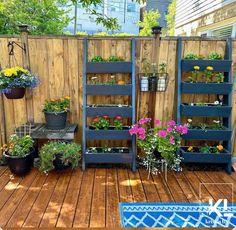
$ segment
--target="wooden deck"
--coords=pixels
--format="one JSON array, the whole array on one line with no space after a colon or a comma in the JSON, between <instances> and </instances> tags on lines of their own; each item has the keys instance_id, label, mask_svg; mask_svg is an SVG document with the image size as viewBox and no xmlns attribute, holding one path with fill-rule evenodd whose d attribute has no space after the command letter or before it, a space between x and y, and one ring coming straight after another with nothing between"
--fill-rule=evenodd
<instances>
[{"instance_id":1,"label":"wooden deck","mask_svg":"<svg viewBox=\"0 0 236 230\"><path fill-rule=\"evenodd\" d=\"M13 177L7 168L0 166L0 227L48 227L85 228L92 227L103 228L120 227L119 202L198 202L199 200L207 202L210 197L215 200L225 198L236 201L236 173L229 175L223 172L195 172L185 171L178 174L169 171L167 181L164 180L163 175L152 176L148 179L146 171L140 170L135 173L125 169L89 169L84 172L80 170L61 173L51 173L47 176L35 170L23 178ZM201 196L199 199L199 188L201 183L210 183L201 187ZM231 190L233 184L234 188L233 194Z\"/></svg>"}]
</instances>

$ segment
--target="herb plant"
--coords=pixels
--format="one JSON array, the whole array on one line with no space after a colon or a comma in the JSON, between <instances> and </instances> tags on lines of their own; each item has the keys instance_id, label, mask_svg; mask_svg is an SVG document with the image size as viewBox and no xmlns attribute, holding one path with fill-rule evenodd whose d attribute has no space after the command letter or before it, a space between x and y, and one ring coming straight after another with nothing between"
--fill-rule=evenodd
<instances>
[{"instance_id":1,"label":"herb plant","mask_svg":"<svg viewBox=\"0 0 236 230\"><path fill-rule=\"evenodd\" d=\"M120 57L115 56L111 56L108 58L108 62L115 62L124 61L124 59Z\"/></svg>"},{"instance_id":2,"label":"herb plant","mask_svg":"<svg viewBox=\"0 0 236 230\"><path fill-rule=\"evenodd\" d=\"M21 137L20 137L15 134L13 135L11 135L9 139L9 143L3 145L2 150L8 155L12 156L23 157L29 154L31 149L33 148L33 146L34 142L32 138L28 135Z\"/></svg>"},{"instance_id":3,"label":"herb plant","mask_svg":"<svg viewBox=\"0 0 236 230\"><path fill-rule=\"evenodd\" d=\"M221 72L217 73L216 72L215 76L217 83L223 83L224 81L224 74Z\"/></svg>"},{"instance_id":4,"label":"herb plant","mask_svg":"<svg viewBox=\"0 0 236 230\"><path fill-rule=\"evenodd\" d=\"M209 60L222 60L223 59L222 55L217 53L218 52L213 52L209 54L208 57Z\"/></svg>"},{"instance_id":5,"label":"herb plant","mask_svg":"<svg viewBox=\"0 0 236 230\"><path fill-rule=\"evenodd\" d=\"M21 67L17 66L12 68L7 68L0 71L0 92L3 93L7 93L11 92L11 89L16 88L35 88L39 83L39 78L32 74L27 70Z\"/></svg>"},{"instance_id":6,"label":"herb plant","mask_svg":"<svg viewBox=\"0 0 236 230\"><path fill-rule=\"evenodd\" d=\"M70 102L70 98L71 97L67 96L59 99L46 100L46 102L45 102L43 111L45 112L56 113L63 112L67 112L69 109Z\"/></svg>"},{"instance_id":7,"label":"herb plant","mask_svg":"<svg viewBox=\"0 0 236 230\"><path fill-rule=\"evenodd\" d=\"M186 60L198 60L199 58L197 54L189 53L185 55L184 58Z\"/></svg>"},{"instance_id":8,"label":"herb plant","mask_svg":"<svg viewBox=\"0 0 236 230\"><path fill-rule=\"evenodd\" d=\"M55 160L56 156L56 155L61 154L60 158L64 165L71 165L71 168L74 169L78 167L80 159L81 159L81 155L80 150L81 152L81 147L79 144L73 143L55 142L52 141L42 146L39 156L40 160L40 170L44 172L48 172L54 169L53 161Z\"/></svg>"},{"instance_id":9,"label":"herb plant","mask_svg":"<svg viewBox=\"0 0 236 230\"><path fill-rule=\"evenodd\" d=\"M116 116L114 120L114 125L116 130L122 130L123 129L123 125L122 118L121 116Z\"/></svg>"},{"instance_id":10,"label":"herb plant","mask_svg":"<svg viewBox=\"0 0 236 230\"><path fill-rule=\"evenodd\" d=\"M167 69L167 64L165 63L161 63L159 66L159 73L161 74L165 74L167 72L166 67Z\"/></svg>"},{"instance_id":11,"label":"herb plant","mask_svg":"<svg viewBox=\"0 0 236 230\"><path fill-rule=\"evenodd\" d=\"M150 63L148 59L147 58L143 58L142 61L142 69L144 73L144 76L147 77L148 77L148 74L150 70Z\"/></svg>"},{"instance_id":12,"label":"herb plant","mask_svg":"<svg viewBox=\"0 0 236 230\"><path fill-rule=\"evenodd\" d=\"M98 55L98 56L93 57L91 60L91 62L101 62L105 61L102 57Z\"/></svg>"}]
</instances>

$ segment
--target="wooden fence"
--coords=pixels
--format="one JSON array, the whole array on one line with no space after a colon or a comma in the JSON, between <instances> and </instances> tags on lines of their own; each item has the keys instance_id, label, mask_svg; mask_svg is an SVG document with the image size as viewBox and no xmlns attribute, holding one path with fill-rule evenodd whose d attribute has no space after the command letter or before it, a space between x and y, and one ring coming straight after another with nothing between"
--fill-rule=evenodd
<instances>
[{"instance_id":1,"label":"wooden fence","mask_svg":"<svg viewBox=\"0 0 236 230\"><path fill-rule=\"evenodd\" d=\"M31 70L40 77L41 85L37 88L33 90L33 115L35 122L44 122L44 116L41 109L45 99L62 97L67 95L71 97L71 103L70 122L77 123L79 127L79 131L77 135L77 141L81 141L82 125L83 95L83 39L79 37L29 37L29 47ZM159 63L166 62L169 75L169 84L166 93L157 92L155 94L137 91L137 117L150 116L160 119L165 123L169 119L175 118L176 114L176 99L177 93L175 89L176 77L176 63L177 42L176 38L163 38L160 43ZM131 49L130 38L93 38L89 40L89 58L96 55L100 55L106 58L112 55L117 55L129 60L131 55ZM8 100L4 98L3 101L5 109L6 125L7 135L13 133L15 127L19 126L27 121L27 103L25 98L18 100ZM225 40L212 40L200 38L189 38L183 40L183 55L190 52L207 56L206 55L213 51L224 54L225 46ZM20 38L0 37L0 64L2 68L12 65L22 65L22 50L16 46L14 58L9 59L7 43L10 41L20 42ZM137 72L141 72L141 62L144 57L151 58L154 52L153 45L153 40L150 38L136 38L136 58ZM106 103L128 103L128 97L90 97L89 103L98 103L102 100ZM0 128L1 135L0 144L3 143L4 126L2 120L3 111L1 111L0 116L1 121ZM233 96L233 123L236 122L236 93ZM191 96L184 99L187 100L203 101L202 97ZM233 62L236 63L236 40L233 43ZM125 76L118 74L117 79ZM153 109L153 101L155 98L155 106ZM236 144L234 151L236 153ZM153 114L149 113L153 110Z\"/></svg>"}]
</instances>

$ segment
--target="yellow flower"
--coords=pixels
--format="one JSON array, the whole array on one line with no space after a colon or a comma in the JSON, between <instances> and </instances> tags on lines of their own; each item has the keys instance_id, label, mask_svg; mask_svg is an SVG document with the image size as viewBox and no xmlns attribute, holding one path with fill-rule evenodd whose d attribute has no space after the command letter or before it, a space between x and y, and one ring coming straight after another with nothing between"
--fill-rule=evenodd
<instances>
[{"instance_id":1,"label":"yellow flower","mask_svg":"<svg viewBox=\"0 0 236 230\"><path fill-rule=\"evenodd\" d=\"M65 96L64 99L70 100L70 97L69 96Z\"/></svg>"},{"instance_id":2,"label":"yellow flower","mask_svg":"<svg viewBox=\"0 0 236 230\"><path fill-rule=\"evenodd\" d=\"M23 73L28 74L30 72L28 70L18 66L15 67L16 71L19 71Z\"/></svg>"},{"instance_id":3,"label":"yellow flower","mask_svg":"<svg viewBox=\"0 0 236 230\"><path fill-rule=\"evenodd\" d=\"M206 69L210 71L213 71L215 69L211 66L207 66Z\"/></svg>"},{"instance_id":4,"label":"yellow flower","mask_svg":"<svg viewBox=\"0 0 236 230\"><path fill-rule=\"evenodd\" d=\"M194 66L194 70L200 70L200 67L198 66Z\"/></svg>"},{"instance_id":5,"label":"yellow flower","mask_svg":"<svg viewBox=\"0 0 236 230\"><path fill-rule=\"evenodd\" d=\"M190 145L187 150L187 151L191 152L193 149L192 145L191 147Z\"/></svg>"},{"instance_id":6,"label":"yellow flower","mask_svg":"<svg viewBox=\"0 0 236 230\"><path fill-rule=\"evenodd\" d=\"M217 148L219 151L223 150L225 148L221 145L218 145Z\"/></svg>"}]
</instances>

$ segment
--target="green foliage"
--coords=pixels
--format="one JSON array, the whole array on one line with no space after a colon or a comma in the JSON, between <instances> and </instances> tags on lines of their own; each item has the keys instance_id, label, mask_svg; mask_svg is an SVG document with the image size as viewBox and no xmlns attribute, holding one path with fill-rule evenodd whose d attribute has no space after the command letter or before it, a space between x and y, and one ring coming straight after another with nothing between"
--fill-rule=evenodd
<instances>
[{"instance_id":1,"label":"green foliage","mask_svg":"<svg viewBox=\"0 0 236 230\"><path fill-rule=\"evenodd\" d=\"M114 55L109 57L108 59L105 59L99 55L98 55L94 57L89 61L94 62L115 62L124 61L124 59L120 57Z\"/></svg>"},{"instance_id":2,"label":"green foliage","mask_svg":"<svg viewBox=\"0 0 236 230\"><path fill-rule=\"evenodd\" d=\"M144 15L143 22L140 21L138 24L142 29L140 31L139 35L142 36L151 36L152 34L152 27L160 25L158 21L160 17L158 10L152 10L148 12L144 12Z\"/></svg>"},{"instance_id":3,"label":"green foliage","mask_svg":"<svg viewBox=\"0 0 236 230\"><path fill-rule=\"evenodd\" d=\"M213 52L209 54L208 57L209 60L222 60L223 59L222 55L217 53L218 52Z\"/></svg>"},{"instance_id":4,"label":"green foliage","mask_svg":"<svg viewBox=\"0 0 236 230\"><path fill-rule=\"evenodd\" d=\"M95 36L111 36L106 32L99 32L97 33L92 34Z\"/></svg>"},{"instance_id":5,"label":"green foliage","mask_svg":"<svg viewBox=\"0 0 236 230\"><path fill-rule=\"evenodd\" d=\"M65 112L69 110L70 101L70 97L67 96L56 100L54 99L50 100L46 100L46 102L45 102L43 111L46 112L52 112L54 113Z\"/></svg>"},{"instance_id":6,"label":"green foliage","mask_svg":"<svg viewBox=\"0 0 236 230\"><path fill-rule=\"evenodd\" d=\"M124 61L124 59L120 57L115 56L111 56L108 58L108 62L115 62Z\"/></svg>"},{"instance_id":7,"label":"green foliage","mask_svg":"<svg viewBox=\"0 0 236 230\"><path fill-rule=\"evenodd\" d=\"M117 116L114 120L114 125L116 130L122 130L123 129L123 125L122 118L121 116Z\"/></svg>"},{"instance_id":8,"label":"green foliage","mask_svg":"<svg viewBox=\"0 0 236 230\"><path fill-rule=\"evenodd\" d=\"M114 34L113 35L113 36L120 37L134 36L134 34L124 33L116 33Z\"/></svg>"},{"instance_id":9,"label":"green foliage","mask_svg":"<svg viewBox=\"0 0 236 230\"><path fill-rule=\"evenodd\" d=\"M184 58L186 60L198 60L199 59L198 55L191 53L189 53L185 55Z\"/></svg>"},{"instance_id":10,"label":"green foliage","mask_svg":"<svg viewBox=\"0 0 236 230\"><path fill-rule=\"evenodd\" d=\"M150 73L150 69L151 65L150 62L147 58L143 58L142 61L142 70L144 74L144 76L148 76L149 71Z\"/></svg>"},{"instance_id":11,"label":"green foliage","mask_svg":"<svg viewBox=\"0 0 236 230\"><path fill-rule=\"evenodd\" d=\"M106 129L104 130L108 129L109 125L110 126L109 118L108 116L104 116L102 117L95 117L92 122L92 126L97 130L102 129Z\"/></svg>"},{"instance_id":12,"label":"green foliage","mask_svg":"<svg viewBox=\"0 0 236 230\"><path fill-rule=\"evenodd\" d=\"M87 32L79 31L75 34L79 36L88 36L88 33Z\"/></svg>"},{"instance_id":13,"label":"green foliage","mask_svg":"<svg viewBox=\"0 0 236 230\"><path fill-rule=\"evenodd\" d=\"M29 25L31 34L62 34L64 28L69 24L70 18L66 16L66 12L63 8L59 7L67 1L63 0L28 0L23 1L21 0L5 0L0 2L0 34L15 34L19 33L18 24L25 24Z\"/></svg>"},{"instance_id":14,"label":"green foliage","mask_svg":"<svg viewBox=\"0 0 236 230\"><path fill-rule=\"evenodd\" d=\"M71 165L71 168L74 169L77 167L81 158L81 147L79 144L73 143L68 143L68 144L61 142L54 142L52 141L47 144L43 145L40 151L39 158L40 156L40 170L44 172L48 172L54 169L53 161L54 161L56 155L61 154L62 154L61 159L64 165Z\"/></svg>"},{"instance_id":15,"label":"green foliage","mask_svg":"<svg viewBox=\"0 0 236 230\"><path fill-rule=\"evenodd\" d=\"M9 143L4 145L3 146L2 148L4 152L6 152L8 155L13 156L23 157L29 154L30 151L33 146L34 142L32 138L28 135L21 137L18 136L14 134L15 135L11 135L9 139Z\"/></svg>"},{"instance_id":16,"label":"green foliage","mask_svg":"<svg viewBox=\"0 0 236 230\"><path fill-rule=\"evenodd\" d=\"M223 83L224 81L224 74L221 72L217 73L215 75L217 83Z\"/></svg>"},{"instance_id":17,"label":"green foliage","mask_svg":"<svg viewBox=\"0 0 236 230\"><path fill-rule=\"evenodd\" d=\"M98 55L94 57L89 61L94 62L101 62L106 61L99 55Z\"/></svg>"},{"instance_id":18,"label":"green foliage","mask_svg":"<svg viewBox=\"0 0 236 230\"><path fill-rule=\"evenodd\" d=\"M176 0L172 0L171 4L168 7L168 12L166 16L167 26L167 31L168 35L173 36L174 36L175 32L175 22L176 6Z\"/></svg>"},{"instance_id":19,"label":"green foliage","mask_svg":"<svg viewBox=\"0 0 236 230\"><path fill-rule=\"evenodd\" d=\"M166 63L163 63L159 64L159 71L162 75L163 74L167 72L166 67L167 69L167 64Z\"/></svg>"}]
</instances>

